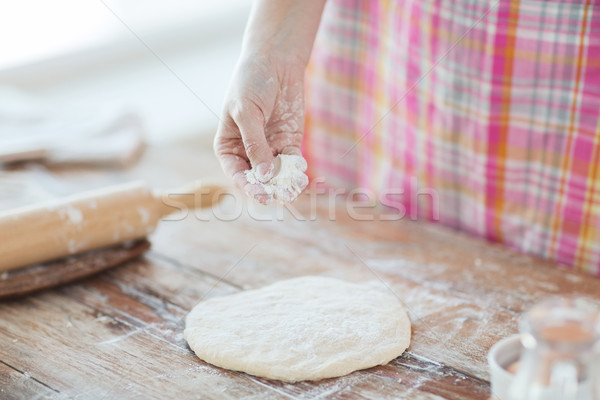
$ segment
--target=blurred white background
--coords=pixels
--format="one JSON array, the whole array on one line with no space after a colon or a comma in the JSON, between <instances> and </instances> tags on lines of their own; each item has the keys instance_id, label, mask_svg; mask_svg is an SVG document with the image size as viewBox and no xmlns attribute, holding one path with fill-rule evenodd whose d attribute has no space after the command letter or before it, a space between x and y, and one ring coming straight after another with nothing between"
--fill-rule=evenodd
<instances>
[{"instance_id":1,"label":"blurred white background","mask_svg":"<svg viewBox=\"0 0 600 400\"><path fill-rule=\"evenodd\" d=\"M222 100L240 49L243 31L250 8L251 0L52 0L19 0L0 4L0 85L16 87L31 94L37 99L66 108L72 107L89 109L110 107L120 107L138 112L145 122L149 141L154 143L193 134L212 134L219 120L213 113L219 114Z\"/></svg>"}]
</instances>

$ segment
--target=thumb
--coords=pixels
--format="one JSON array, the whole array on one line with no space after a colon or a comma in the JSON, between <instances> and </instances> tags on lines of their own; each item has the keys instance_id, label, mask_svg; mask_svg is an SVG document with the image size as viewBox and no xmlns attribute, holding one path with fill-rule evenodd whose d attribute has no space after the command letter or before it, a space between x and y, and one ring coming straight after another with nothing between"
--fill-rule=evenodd
<instances>
[{"instance_id":1,"label":"thumb","mask_svg":"<svg viewBox=\"0 0 600 400\"><path fill-rule=\"evenodd\" d=\"M240 107L232 113L232 117L240 132L247 156L253 169L255 168L257 177L262 183L266 182L272 178L274 167L274 160L273 153L266 139L264 128L264 115L262 111L258 106L253 104Z\"/></svg>"}]
</instances>

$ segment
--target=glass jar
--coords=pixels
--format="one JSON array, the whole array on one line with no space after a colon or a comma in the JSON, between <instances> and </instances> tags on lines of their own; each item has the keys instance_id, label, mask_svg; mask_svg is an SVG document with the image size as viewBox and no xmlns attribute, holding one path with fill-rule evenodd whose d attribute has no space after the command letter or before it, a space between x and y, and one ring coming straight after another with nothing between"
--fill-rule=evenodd
<instances>
[{"instance_id":1,"label":"glass jar","mask_svg":"<svg viewBox=\"0 0 600 400\"><path fill-rule=\"evenodd\" d=\"M600 378L597 374L598 365L598 343L600 335L599 314L598 306L590 301L579 298L558 298L545 301L532 307L522 320L520 326L523 349L515 377L509 389L509 400L600 400L600 396L597 392Z\"/></svg>"}]
</instances>

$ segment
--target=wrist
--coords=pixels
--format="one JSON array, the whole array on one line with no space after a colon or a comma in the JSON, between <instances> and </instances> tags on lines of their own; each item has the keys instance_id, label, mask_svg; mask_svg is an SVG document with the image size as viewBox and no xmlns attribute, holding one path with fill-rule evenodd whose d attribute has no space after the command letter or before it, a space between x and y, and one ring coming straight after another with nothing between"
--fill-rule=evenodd
<instances>
[{"instance_id":1,"label":"wrist","mask_svg":"<svg viewBox=\"0 0 600 400\"><path fill-rule=\"evenodd\" d=\"M267 57L274 61L287 63L300 64L304 68L308 62L319 23L325 0L256 0L244 35L243 52L243 57Z\"/></svg>"},{"instance_id":2,"label":"wrist","mask_svg":"<svg viewBox=\"0 0 600 400\"><path fill-rule=\"evenodd\" d=\"M244 46L241 53L239 61L240 64L261 62L265 64L282 68L288 71L298 71L299 73L303 73L307 65L310 53L297 52L292 49L285 51L269 46L262 46L258 47L250 46L248 47Z\"/></svg>"}]
</instances>

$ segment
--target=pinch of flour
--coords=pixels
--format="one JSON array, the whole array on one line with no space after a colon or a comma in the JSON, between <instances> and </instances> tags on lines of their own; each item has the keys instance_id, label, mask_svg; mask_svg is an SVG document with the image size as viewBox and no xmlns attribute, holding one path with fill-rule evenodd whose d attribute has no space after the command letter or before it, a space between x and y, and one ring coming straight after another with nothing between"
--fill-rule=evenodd
<instances>
[{"instance_id":1,"label":"pinch of flour","mask_svg":"<svg viewBox=\"0 0 600 400\"><path fill-rule=\"evenodd\" d=\"M302 156L280 154L275 159L274 175L269 181L264 183L259 181L255 168L245 171L247 181L251 184L257 184L261 186L269 197L269 200L278 200L285 203L294 201L304 189L308 183L308 178L304 173L307 167L306 162Z\"/></svg>"}]
</instances>

